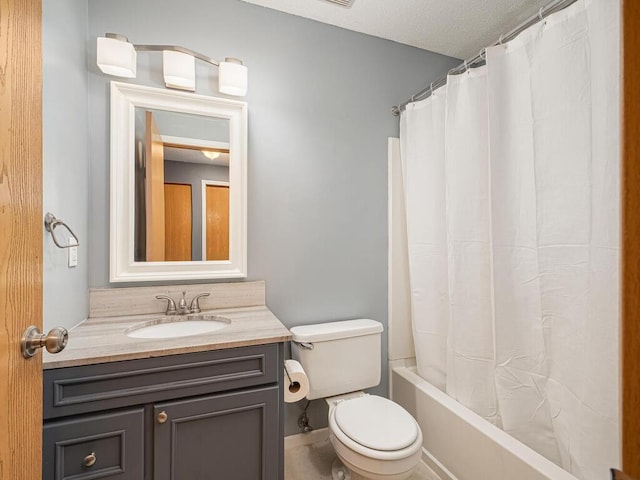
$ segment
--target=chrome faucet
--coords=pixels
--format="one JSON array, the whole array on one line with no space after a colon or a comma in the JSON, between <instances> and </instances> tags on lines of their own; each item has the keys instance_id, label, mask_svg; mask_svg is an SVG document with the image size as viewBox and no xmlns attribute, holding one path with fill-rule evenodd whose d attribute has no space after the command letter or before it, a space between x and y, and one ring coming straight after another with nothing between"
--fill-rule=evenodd
<instances>
[{"instance_id":1,"label":"chrome faucet","mask_svg":"<svg viewBox=\"0 0 640 480\"><path fill-rule=\"evenodd\" d=\"M189 308L187 307L186 298L185 300L186 291L182 291L182 297L179 302L177 308L177 313L180 315L184 315L189 313Z\"/></svg>"},{"instance_id":2,"label":"chrome faucet","mask_svg":"<svg viewBox=\"0 0 640 480\"><path fill-rule=\"evenodd\" d=\"M177 308L175 302L171 297L164 295L156 295L155 299L167 300L167 308L165 312L166 315L182 315L200 313L201 311L199 304L199 298L209 296L211 293L202 293L195 296L188 307L185 297L186 293L184 290L182 293L182 297L178 303Z\"/></svg>"}]
</instances>

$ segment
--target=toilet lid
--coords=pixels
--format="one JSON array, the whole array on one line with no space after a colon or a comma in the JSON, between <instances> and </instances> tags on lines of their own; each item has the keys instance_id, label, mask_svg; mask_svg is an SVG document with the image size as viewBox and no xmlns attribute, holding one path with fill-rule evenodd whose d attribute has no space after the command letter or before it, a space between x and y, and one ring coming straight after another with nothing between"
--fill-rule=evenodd
<instances>
[{"instance_id":1,"label":"toilet lid","mask_svg":"<svg viewBox=\"0 0 640 480\"><path fill-rule=\"evenodd\" d=\"M361 445L375 450L390 451L400 450L409 446L415 442L418 436L418 427L413 417L399 405L385 398L372 395L368 395L338 403L335 408L334 416L337 426L351 439Z\"/></svg>"}]
</instances>

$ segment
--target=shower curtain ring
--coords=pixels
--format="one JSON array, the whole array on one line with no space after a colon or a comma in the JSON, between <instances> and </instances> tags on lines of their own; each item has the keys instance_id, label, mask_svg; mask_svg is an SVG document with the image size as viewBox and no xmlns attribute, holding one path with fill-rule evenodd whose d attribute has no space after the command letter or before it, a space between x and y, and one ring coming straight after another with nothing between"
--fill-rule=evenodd
<instances>
[{"instance_id":1,"label":"shower curtain ring","mask_svg":"<svg viewBox=\"0 0 640 480\"><path fill-rule=\"evenodd\" d=\"M538 14L540 22L541 21L545 20L544 19L543 13L544 9L544 7L541 7L539 10Z\"/></svg>"},{"instance_id":2,"label":"shower curtain ring","mask_svg":"<svg viewBox=\"0 0 640 480\"><path fill-rule=\"evenodd\" d=\"M429 88L430 96L434 95L433 94L433 82L431 82Z\"/></svg>"},{"instance_id":3,"label":"shower curtain ring","mask_svg":"<svg viewBox=\"0 0 640 480\"><path fill-rule=\"evenodd\" d=\"M468 61L466 58L463 63L464 63L464 66L465 72L469 73L469 70Z\"/></svg>"},{"instance_id":4,"label":"shower curtain ring","mask_svg":"<svg viewBox=\"0 0 640 480\"><path fill-rule=\"evenodd\" d=\"M501 46L505 45L503 44L504 34L501 34L499 38L498 42L500 46Z\"/></svg>"}]
</instances>

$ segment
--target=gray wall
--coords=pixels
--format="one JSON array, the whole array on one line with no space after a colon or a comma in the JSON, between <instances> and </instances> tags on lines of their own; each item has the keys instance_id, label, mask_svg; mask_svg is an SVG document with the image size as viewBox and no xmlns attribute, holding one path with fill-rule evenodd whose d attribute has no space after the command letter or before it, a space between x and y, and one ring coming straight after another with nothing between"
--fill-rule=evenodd
<instances>
[{"instance_id":1,"label":"gray wall","mask_svg":"<svg viewBox=\"0 0 640 480\"><path fill-rule=\"evenodd\" d=\"M179 44L218 59L228 56L242 58L249 69L249 158L248 280L263 279L267 281L267 305L288 326L359 317L373 318L387 324L387 137L398 135L397 120L390 113L390 107L410 96L457 63L451 58L233 0L190 0L183 2L164 0L89 0L88 44L90 143L90 164L88 205L89 286L108 287L109 151L109 80L95 65L95 37L111 31L127 35L133 43ZM142 52L138 56L138 77L134 83L163 87L160 54ZM198 93L216 96L217 71L212 67L197 61ZM316 427L326 426L326 408L320 400L311 406L311 423ZM304 401L287 407L286 433L297 433L296 419ZM386 332L383 339L382 384L375 391L386 395ZM69 289L66 295L71 299L87 292ZM85 213L78 204L78 217ZM51 302L67 300L49 298Z\"/></svg>"},{"instance_id":2,"label":"gray wall","mask_svg":"<svg viewBox=\"0 0 640 480\"><path fill-rule=\"evenodd\" d=\"M87 2L75 0L44 0L43 8L43 211L52 213L65 221L79 238L78 266L70 269L67 262L67 251L57 248L48 232L44 231L43 256L43 289L44 317L43 322L45 331L57 325L70 328L86 318L88 305L88 252L89 246L88 223L89 129L88 125L86 43L87 35Z\"/></svg>"}]
</instances>

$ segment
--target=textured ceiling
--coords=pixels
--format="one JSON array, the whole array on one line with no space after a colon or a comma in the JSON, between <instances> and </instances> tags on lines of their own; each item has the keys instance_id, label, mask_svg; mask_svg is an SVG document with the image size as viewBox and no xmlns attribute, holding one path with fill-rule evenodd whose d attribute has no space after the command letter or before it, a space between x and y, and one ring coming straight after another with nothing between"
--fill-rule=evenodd
<instances>
[{"instance_id":1,"label":"textured ceiling","mask_svg":"<svg viewBox=\"0 0 640 480\"><path fill-rule=\"evenodd\" d=\"M344 28L350 30L392 40L401 43L459 58L467 58L477 53L484 47L496 41L501 34L511 30L552 0L356 0L350 9L322 0L242 0L247 2Z\"/></svg>"}]
</instances>

